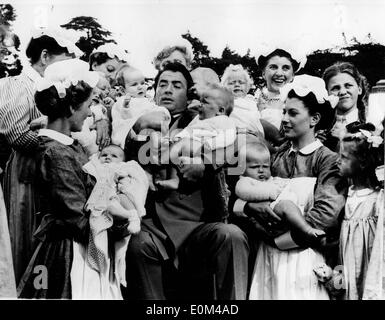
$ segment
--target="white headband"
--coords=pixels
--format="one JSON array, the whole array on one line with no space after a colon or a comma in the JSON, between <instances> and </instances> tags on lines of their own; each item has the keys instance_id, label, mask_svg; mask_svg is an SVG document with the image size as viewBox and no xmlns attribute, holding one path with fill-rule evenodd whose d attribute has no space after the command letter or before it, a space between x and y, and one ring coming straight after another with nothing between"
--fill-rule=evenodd
<instances>
[{"instance_id":1,"label":"white headband","mask_svg":"<svg viewBox=\"0 0 385 320\"><path fill-rule=\"evenodd\" d=\"M69 53L73 53L76 57L80 57L84 54L75 44L76 40L74 34L70 30L66 30L61 28L43 28L37 29L32 30L32 38L35 39L39 38L45 35L50 37L54 39L62 47L66 47Z\"/></svg>"},{"instance_id":2,"label":"white headband","mask_svg":"<svg viewBox=\"0 0 385 320\"><path fill-rule=\"evenodd\" d=\"M308 75L303 75L295 76L293 82L285 84L280 90L280 97L282 101L286 101L289 91L293 90L298 96L303 97L312 92L315 96L318 103L322 104L328 101L333 109L335 108L338 103L339 99L337 96L331 95L329 97L324 80L318 77Z\"/></svg>"},{"instance_id":3,"label":"white headband","mask_svg":"<svg viewBox=\"0 0 385 320\"><path fill-rule=\"evenodd\" d=\"M97 84L100 77L98 73L93 71L89 71L89 67L88 63L78 59L69 59L62 61L56 62L48 66L44 72L44 76L41 80L37 82L36 87L37 91L42 91L51 87L51 86L55 86L56 89L60 98L64 98L66 94L66 89L73 85L77 85L79 81L83 81L87 83L90 87L94 88Z\"/></svg>"},{"instance_id":4,"label":"white headband","mask_svg":"<svg viewBox=\"0 0 385 320\"><path fill-rule=\"evenodd\" d=\"M355 137L361 137L361 136L365 137L368 143L372 145L372 147L377 148L380 146L383 141L382 137L377 135L373 135L372 132L366 130L360 129L358 130L360 131L352 135Z\"/></svg>"},{"instance_id":5,"label":"white headband","mask_svg":"<svg viewBox=\"0 0 385 320\"><path fill-rule=\"evenodd\" d=\"M296 72L298 71L306 65L307 59L306 53L299 49L295 49L294 46L285 45L285 44L278 46L273 47L272 45L266 43L262 43L258 45L255 56L258 62L258 60L260 56L266 57L278 49L281 49L285 51L290 54L293 59L298 62L299 66L298 66L297 70L293 70Z\"/></svg>"},{"instance_id":6,"label":"white headband","mask_svg":"<svg viewBox=\"0 0 385 320\"><path fill-rule=\"evenodd\" d=\"M94 49L92 53L96 53L97 52L101 53L105 53L107 54L109 58L114 59L115 57L122 61L128 62L128 56L129 52L126 51L121 48L115 44L111 43L107 43L98 47L97 49Z\"/></svg>"}]
</instances>

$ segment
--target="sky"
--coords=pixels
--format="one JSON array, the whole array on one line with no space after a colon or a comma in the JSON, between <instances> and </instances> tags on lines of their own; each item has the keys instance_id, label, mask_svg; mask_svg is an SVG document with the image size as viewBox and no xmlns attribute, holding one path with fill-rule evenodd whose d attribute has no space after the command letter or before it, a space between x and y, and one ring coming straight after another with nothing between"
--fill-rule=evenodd
<instances>
[{"instance_id":1,"label":"sky","mask_svg":"<svg viewBox=\"0 0 385 320\"><path fill-rule=\"evenodd\" d=\"M8 2L16 9L17 18L13 25L13 30L20 37L23 49L30 38L32 28L50 25L59 25L69 22L71 18L82 15L95 17L102 26L113 33L113 37L121 47L130 52L130 63L144 72L145 76L154 76L156 72L151 63L152 59L161 48L188 31L206 44L213 56L220 56L226 45L243 56L249 48L252 55L258 56L267 47L283 47L302 54L310 53L317 49L323 49L344 44L342 35L343 31L349 41L353 36L362 41L369 32L375 41L385 45L385 0L219 0L82 0L60 0L54 1L16 0Z\"/></svg>"}]
</instances>

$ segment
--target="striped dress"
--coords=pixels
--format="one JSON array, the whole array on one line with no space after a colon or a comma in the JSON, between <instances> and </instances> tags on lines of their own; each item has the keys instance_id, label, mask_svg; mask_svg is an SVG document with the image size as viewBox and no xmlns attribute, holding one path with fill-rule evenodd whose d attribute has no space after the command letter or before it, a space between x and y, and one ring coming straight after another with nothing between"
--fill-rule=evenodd
<instances>
[{"instance_id":1,"label":"striped dress","mask_svg":"<svg viewBox=\"0 0 385 320\"><path fill-rule=\"evenodd\" d=\"M18 76L1 79L0 84L0 145L2 150L6 150L6 146L13 149L6 166L4 177L4 197L7 214L16 282L18 282L28 264L34 249L33 237L33 233L35 226L35 214L33 188L32 183L34 170L33 151L38 145L37 133L29 130L31 121L41 116L41 114L35 105L34 98L35 88L34 84L41 76L31 67L26 67L22 74ZM8 154L3 154L7 158Z\"/></svg>"}]
</instances>

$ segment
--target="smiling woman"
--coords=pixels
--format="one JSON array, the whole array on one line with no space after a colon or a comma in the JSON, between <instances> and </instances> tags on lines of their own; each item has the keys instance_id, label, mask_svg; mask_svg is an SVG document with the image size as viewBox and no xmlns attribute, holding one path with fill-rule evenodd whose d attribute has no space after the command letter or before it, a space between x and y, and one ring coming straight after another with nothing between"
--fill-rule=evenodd
<instances>
[{"instance_id":1,"label":"smiling woman","mask_svg":"<svg viewBox=\"0 0 385 320\"><path fill-rule=\"evenodd\" d=\"M266 87L256 93L257 104L258 108L261 113L261 118L269 122L279 129L281 125L282 117L283 104L279 96L280 89L286 84L293 81L295 71L298 69L301 64L297 61L286 51L282 49L276 49L265 56L261 54L258 60L258 64L262 71L262 75L266 83Z\"/></svg>"}]
</instances>

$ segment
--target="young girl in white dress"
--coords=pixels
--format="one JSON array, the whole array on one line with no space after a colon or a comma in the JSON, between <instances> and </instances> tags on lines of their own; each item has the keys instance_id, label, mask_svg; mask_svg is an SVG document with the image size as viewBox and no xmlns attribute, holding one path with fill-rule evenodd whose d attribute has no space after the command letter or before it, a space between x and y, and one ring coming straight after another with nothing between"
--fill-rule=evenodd
<instances>
[{"instance_id":1,"label":"young girl in white dress","mask_svg":"<svg viewBox=\"0 0 385 320\"><path fill-rule=\"evenodd\" d=\"M234 97L234 109L230 116L235 121L238 128L245 128L250 131L259 132L263 134L264 130L260 121L260 115L254 97L248 94L248 93L253 82L248 73L240 64L236 65L230 64L225 70L221 78L221 84L232 92Z\"/></svg>"},{"instance_id":2,"label":"young girl in white dress","mask_svg":"<svg viewBox=\"0 0 385 320\"><path fill-rule=\"evenodd\" d=\"M340 238L340 257L344 270L346 289L344 298L350 300L373 299L384 299L382 284L383 284L383 262L384 256L383 249L384 191L380 186L375 171L377 166L383 164L383 140L380 136L372 135L376 128L370 124L364 124L349 128L350 132L346 134L342 140L339 165L340 173L351 181L346 202L344 219L342 223Z\"/></svg>"}]
</instances>

